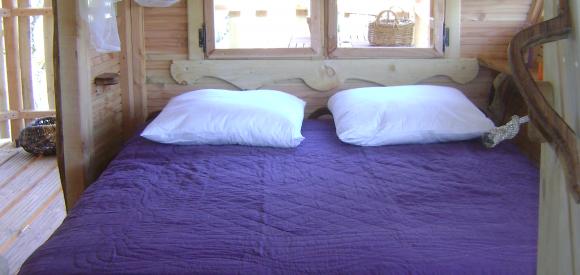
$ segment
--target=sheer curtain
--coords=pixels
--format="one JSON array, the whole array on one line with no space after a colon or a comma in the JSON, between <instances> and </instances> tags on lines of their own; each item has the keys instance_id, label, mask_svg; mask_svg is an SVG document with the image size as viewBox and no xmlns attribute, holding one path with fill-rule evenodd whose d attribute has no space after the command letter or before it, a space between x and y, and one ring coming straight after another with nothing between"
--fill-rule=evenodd
<instances>
[{"instance_id":1,"label":"sheer curtain","mask_svg":"<svg viewBox=\"0 0 580 275\"><path fill-rule=\"evenodd\" d=\"M115 3L121 0L79 0L79 11L81 16L88 26L90 33L91 42L97 52L105 53L118 52L121 50L121 45L118 30L115 6Z\"/></svg>"}]
</instances>

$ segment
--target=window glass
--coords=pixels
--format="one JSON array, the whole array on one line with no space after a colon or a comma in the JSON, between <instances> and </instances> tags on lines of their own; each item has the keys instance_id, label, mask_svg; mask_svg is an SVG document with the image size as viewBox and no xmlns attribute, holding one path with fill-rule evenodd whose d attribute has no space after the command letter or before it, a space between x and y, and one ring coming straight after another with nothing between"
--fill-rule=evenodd
<instances>
[{"instance_id":1,"label":"window glass","mask_svg":"<svg viewBox=\"0 0 580 275\"><path fill-rule=\"evenodd\" d=\"M275 49L294 48L311 48L311 33L309 25L311 12L310 0L213 0L215 41L215 49L248 49L271 48Z\"/></svg>"},{"instance_id":2,"label":"window glass","mask_svg":"<svg viewBox=\"0 0 580 275\"><path fill-rule=\"evenodd\" d=\"M337 48L398 47L427 48L432 47L432 27L433 23L431 0L383 0L379 1L373 0L337 0ZM381 17L377 21L377 17L382 13Z\"/></svg>"}]
</instances>

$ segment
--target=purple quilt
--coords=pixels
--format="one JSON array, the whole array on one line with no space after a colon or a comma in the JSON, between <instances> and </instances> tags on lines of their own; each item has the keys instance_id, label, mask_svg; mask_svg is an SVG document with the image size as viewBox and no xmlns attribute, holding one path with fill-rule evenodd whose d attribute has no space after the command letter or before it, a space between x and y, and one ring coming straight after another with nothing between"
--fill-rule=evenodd
<instances>
[{"instance_id":1,"label":"purple quilt","mask_svg":"<svg viewBox=\"0 0 580 275\"><path fill-rule=\"evenodd\" d=\"M338 140L331 121L306 121L303 130L306 140L298 149L283 149L230 146L173 146L156 144L140 138L133 138L97 182L91 185L54 235L30 257L21 269L22 274L118 273L310 274L535 274L538 209L538 171L513 145L505 144L488 151L476 141L429 145L394 146L367 148L345 145Z\"/></svg>"}]
</instances>

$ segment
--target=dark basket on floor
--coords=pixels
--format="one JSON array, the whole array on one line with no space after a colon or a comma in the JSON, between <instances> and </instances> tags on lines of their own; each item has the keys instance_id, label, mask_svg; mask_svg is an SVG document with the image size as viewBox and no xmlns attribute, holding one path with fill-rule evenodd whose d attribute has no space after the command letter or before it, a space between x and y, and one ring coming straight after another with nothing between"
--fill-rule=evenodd
<instances>
[{"instance_id":1,"label":"dark basket on floor","mask_svg":"<svg viewBox=\"0 0 580 275\"><path fill-rule=\"evenodd\" d=\"M52 155L56 154L56 138L57 134L56 125L56 117L44 117L36 120L21 131L18 141L20 146L26 151L35 155Z\"/></svg>"}]
</instances>

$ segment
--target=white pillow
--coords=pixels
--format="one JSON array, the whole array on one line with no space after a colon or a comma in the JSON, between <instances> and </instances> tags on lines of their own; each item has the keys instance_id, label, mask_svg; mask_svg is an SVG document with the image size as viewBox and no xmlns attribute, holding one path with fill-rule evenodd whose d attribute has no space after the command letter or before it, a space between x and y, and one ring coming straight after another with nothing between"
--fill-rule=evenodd
<instances>
[{"instance_id":1,"label":"white pillow","mask_svg":"<svg viewBox=\"0 0 580 275\"><path fill-rule=\"evenodd\" d=\"M300 133L304 115L305 102L292 95L277 91L268 90L234 91L208 89L186 93L172 99L155 120L150 123L140 136L159 143L186 145L200 145L205 144L214 145L237 144L242 145L280 147L288 148L298 146L304 138Z\"/></svg>"},{"instance_id":2,"label":"white pillow","mask_svg":"<svg viewBox=\"0 0 580 275\"><path fill-rule=\"evenodd\" d=\"M328 106L333 115L338 136L343 142L363 146L374 146L402 144L431 143L464 140L480 137L484 133L494 127L493 123L457 89L440 86L414 85L409 86L363 88L342 91L331 97Z\"/></svg>"}]
</instances>

